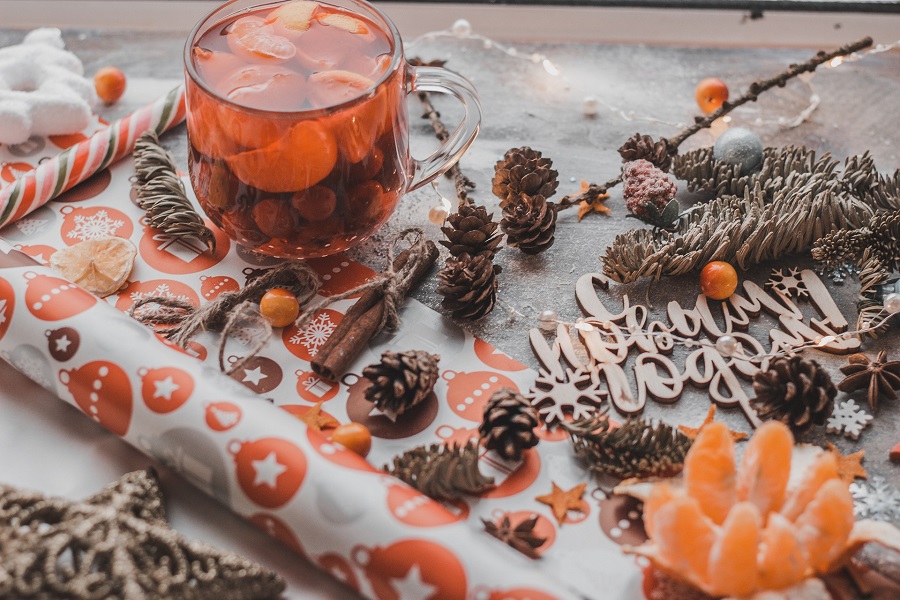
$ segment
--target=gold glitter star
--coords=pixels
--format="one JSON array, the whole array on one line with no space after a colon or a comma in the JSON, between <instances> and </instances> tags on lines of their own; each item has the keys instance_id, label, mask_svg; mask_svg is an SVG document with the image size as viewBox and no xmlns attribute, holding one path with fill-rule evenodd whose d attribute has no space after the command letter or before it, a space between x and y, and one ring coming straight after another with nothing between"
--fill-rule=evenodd
<instances>
[{"instance_id":1,"label":"gold glitter star","mask_svg":"<svg viewBox=\"0 0 900 600\"><path fill-rule=\"evenodd\" d=\"M550 506L556 519L561 526L569 510L583 512L582 500L587 484L583 483L565 491L552 482L552 492L546 495L535 497L536 501Z\"/></svg>"},{"instance_id":2,"label":"gold glitter star","mask_svg":"<svg viewBox=\"0 0 900 600\"><path fill-rule=\"evenodd\" d=\"M679 425L679 430L685 435L692 440L694 440L703 428L714 421L717 408L715 404L711 404L706 417L699 427L695 428L683 425ZM733 441L742 441L748 439L748 434L741 432L734 431L729 428L729 432Z\"/></svg>"},{"instance_id":3,"label":"gold glitter star","mask_svg":"<svg viewBox=\"0 0 900 600\"><path fill-rule=\"evenodd\" d=\"M578 216L578 221L581 221L583 217L592 212L604 214L610 214L612 210L603 203L609 198L609 193L604 193L597 196L592 202L582 201L579 203ZM586 180L582 180L579 194L584 194L590 188L590 184Z\"/></svg>"},{"instance_id":4,"label":"gold glitter star","mask_svg":"<svg viewBox=\"0 0 900 600\"><path fill-rule=\"evenodd\" d=\"M827 449L834 454L837 462L837 467L838 475L842 481L848 484L853 482L857 478L867 479L868 473L861 464L864 457L865 451L861 450L851 454L843 455L838 448L829 442L826 442Z\"/></svg>"}]
</instances>

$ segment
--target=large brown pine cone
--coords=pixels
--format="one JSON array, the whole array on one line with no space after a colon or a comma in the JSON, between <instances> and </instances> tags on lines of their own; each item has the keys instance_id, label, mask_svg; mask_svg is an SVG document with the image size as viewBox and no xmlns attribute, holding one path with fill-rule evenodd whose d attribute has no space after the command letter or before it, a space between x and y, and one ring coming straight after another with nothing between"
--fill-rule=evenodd
<instances>
[{"instance_id":1,"label":"large brown pine cone","mask_svg":"<svg viewBox=\"0 0 900 600\"><path fill-rule=\"evenodd\" d=\"M515 247L528 254L537 254L549 248L553 244L557 217L556 205L546 200L542 195L530 196L522 195L516 199L509 202L503 209L503 218L500 226L507 236L507 246Z\"/></svg>"},{"instance_id":2,"label":"large brown pine cone","mask_svg":"<svg viewBox=\"0 0 900 600\"><path fill-rule=\"evenodd\" d=\"M401 352L387 351L383 352L380 363L368 366L363 371L362 375L373 383L366 389L365 397L390 418L395 418L423 401L431 393L439 375L438 363L440 357L424 351L416 350Z\"/></svg>"},{"instance_id":3,"label":"large brown pine cone","mask_svg":"<svg viewBox=\"0 0 900 600\"><path fill-rule=\"evenodd\" d=\"M552 197L558 186L558 172L551 168L552 160L548 158L543 158L541 153L526 146L508 150L503 159L497 162L495 166L495 175L492 181L492 191L501 201L501 207L523 194L530 196L540 195L546 198Z\"/></svg>"},{"instance_id":4,"label":"large brown pine cone","mask_svg":"<svg viewBox=\"0 0 900 600\"><path fill-rule=\"evenodd\" d=\"M662 138L658 141L654 141L652 137L636 133L621 146L618 151L624 162L629 162L641 159L645 159L660 169L667 172L671 166L672 158L668 150L668 143L666 139Z\"/></svg>"},{"instance_id":5,"label":"large brown pine cone","mask_svg":"<svg viewBox=\"0 0 900 600\"><path fill-rule=\"evenodd\" d=\"M798 434L808 430L813 424L822 425L832 415L834 402L837 391L828 373L816 361L804 359L799 356L774 358L770 363L767 371L759 371L753 378L753 387L756 397L750 401L761 420L780 420Z\"/></svg>"},{"instance_id":6,"label":"large brown pine cone","mask_svg":"<svg viewBox=\"0 0 900 600\"><path fill-rule=\"evenodd\" d=\"M538 444L538 439L534 430L539 424L537 411L524 396L508 388L502 388L494 393L485 407L483 420L479 428L479 434L486 448L495 451L506 459L518 461L522 458L522 451Z\"/></svg>"},{"instance_id":7,"label":"large brown pine cone","mask_svg":"<svg viewBox=\"0 0 900 600\"><path fill-rule=\"evenodd\" d=\"M437 292L443 296L442 307L450 312L454 318L466 320L476 320L485 316L493 309L496 298L497 283L495 275L500 269L493 264L489 255L483 254L474 257L464 254L458 257L450 257L438 275L439 281Z\"/></svg>"},{"instance_id":8,"label":"large brown pine cone","mask_svg":"<svg viewBox=\"0 0 900 600\"><path fill-rule=\"evenodd\" d=\"M449 226L445 226L441 229L448 239L438 242L449 249L450 254L457 257L463 254L474 256L487 252L492 258L503 238L497 231L499 223L492 220L494 214L488 214L484 207L465 204L458 211L448 217Z\"/></svg>"}]
</instances>

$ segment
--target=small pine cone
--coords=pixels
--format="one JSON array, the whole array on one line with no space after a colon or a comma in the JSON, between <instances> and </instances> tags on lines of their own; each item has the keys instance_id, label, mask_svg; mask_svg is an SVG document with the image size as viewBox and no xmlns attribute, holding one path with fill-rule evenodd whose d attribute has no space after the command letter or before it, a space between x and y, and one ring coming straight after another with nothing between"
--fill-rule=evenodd
<instances>
[{"instance_id":1,"label":"small pine cone","mask_svg":"<svg viewBox=\"0 0 900 600\"><path fill-rule=\"evenodd\" d=\"M443 296L442 307L450 312L454 318L465 320L478 320L493 310L498 284L494 275L500 270L493 264L490 255L482 254L474 257L464 254L458 257L449 258L444 267L438 274L439 284L436 291Z\"/></svg>"},{"instance_id":2,"label":"small pine cone","mask_svg":"<svg viewBox=\"0 0 900 600\"><path fill-rule=\"evenodd\" d=\"M501 222L501 228L506 233L508 246L515 247L528 254L538 254L553 245L557 216L556 204L548 201L541 195L530 197L522 194L518 199L510 202L503 208L503 218Z\"/></svg>"},{"instance_id":3,"label":"small pine cone","mask_svg":"<svg viewBox=\"0 0 900 600\"><path fill-rule=\"evenodd\" d=\"M622 175L624 183L623 195L629 212L642 217L652 217L651 212L647 206L653 204L660 214L676 195L676 186L666 173L656 167L649 160L641 159L627 163L623 167Z\"/></svg>"},{"instance_id":4,"label":"small pine cone","mask_svg":"<svg viewBox=\"0 0 900 600\"><path fill-rule=\"evenodd\" d=\"M558 172L552 169L552 160L548 158L542 158L542 153L527 146L508 150L503 159L497 162L495 166L495 175L492 181L492 191L501 201L501 207L523 194L530 196L540 195L549 198L554 194L558 186Z\"/></svg>"},{"instance_id":5,"label":"small pine cone","mask_svg":"<svg viewBox=\"0 0 900 600\"><path fill-rule=\"evenodd\" d=\"M761 420L780 420L797 433L807 431L813 424L822 425L832 415L834 402L837 390L826 370L813 360L807 360L797 356L774 358L766 371L759 371L753 378L753 387L756 397L750 401Z\"/></svg>"},{"instance_id":6,"label":"small pine cone","mask_svg":"<svg viewBox=\"0 0 900 600\"><path fill-rule=\"evenodd\" d=\"M492 219L494 214L488 214L484 207L465 204L458 211L448 217L449 226L443 227L442 231L448 239L438 242L449 249L450 254L457 257L463 254L474 256L487 252L492 259L503 237L495 232L500 224Z\"/></svg>"},{"instance_id":7,"label":"small pine cone","mask_svg":"<svg viewBox=\"0 0 900 600\"><path fill-rule=\"evenodd\" d=\"M403 352L395 352L388 350L382 354L380 363L365 367L362 374L373 383L365 391L366 399L374 403L377 408L389 417L393 419L419 404L431 393L439 375L438 362L441 357L419 350L414 350Z\"/></svg>"},{"instance_id":8,"label":"small pine cone","mask_svg":"<svg viewBox=\"0 0 900 600\"><path fill-rule=\"evenodd\" d=\"M668 142L664 137L658 141L654 141L652 137L636 133L621 146L618 151L624 162L629 162L642 159L647 160L655 166L663 171L668 172L672 162L672 157L669 152L668 147Z\"/></svg>"},{"instance_id":9,"label":"small pine cone","mask_svg":"<svg viewBox=\"0 0 900 600\"><path fill-rule=\"evenodd\" d=\"M495 451L508 460L519 461L523 451L536 445L539 442L534 430L539 424L537 411L524 396L508 388L503 388L494 393L485 407L483 420L479 428L479 434L486 448Z\"/></svg>"}]
</instances>

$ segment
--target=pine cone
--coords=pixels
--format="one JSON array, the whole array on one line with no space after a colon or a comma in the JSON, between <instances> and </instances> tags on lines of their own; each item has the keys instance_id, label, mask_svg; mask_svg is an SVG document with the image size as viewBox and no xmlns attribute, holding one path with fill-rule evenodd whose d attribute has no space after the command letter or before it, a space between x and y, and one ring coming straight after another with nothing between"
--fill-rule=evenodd
<instances>
[{"instance_id":1,"label":"pine cone","mask_svg":"<svg viewBox=\"0 0 900 600\"><path fill-rule=\"evenodd\" d=\"M536 445L539 442L534 430L539 424L537 411L524 396L508 388L502 388L494 393L485 407L483 420L479 428L479 434L486 448L495 451L506 459L517 461L521 459L523 451Z\"/></svg>"},{"instance_id":2,"label":"pine cone","mask_svg":"<svg viewBox=\"0 0 900 600\"><path fill-rule=\"evenodd\" d=\"M652 217L652 210L648 205L653 205L658 213L662 213L670 201L674 199L676 191L675 183L662 171L646 160L642 159L625 164L622 173L624 183L623 194L628 211L640 217Z\"/></svg>"},{"instance_id":3,"label":"pine cone","mask_svg":"<svg viewBox=\"0 0 900 600\"><path fill-rule=\"evenodd\" d=\"M458 257L450 257L438 275L439 283L436 291L443 296L442 307L450 312L454 318L466 320L476 320L485 316L493 309L496 298L497 282L495 276L499 271L486 253L474 257L464 254Z\"/></svg>"},{"instance_id":4,"label":"pine cone","mask_svg":"<svg viewBox=\"0 0 900 600\"><path fill-rule=\"evenodd\" d=\"M775 358L771 362L767 371L759 371L753 378L753 387L756 397L750 401L761 420L775 419L781 421L798 433L806 432L813 424L821 425L832 415L834 402L837 391L828 373L815 360L807 360L797 356Z\"/></svg>"},{"instance_id":5,"label":"pine cone","mask_svg":"<svg viewBox=\"0 0 900 600\"><path fill-rule=\"evenodd\" d=\"M501 207L523 194L530 196L540 195L546 198L551 197L555 192L558 186L558 172L552 169L552 160L548 158L542 158L542 153L527 146L508 150L502 159L495 164L495 175L492 181L492 191L501 201Z\"/></svg>"},{"instance_id":6,"label":"pine cone","mask_svg":"<svg viewBox=\"0 0 900 600\"><path fill-rule=\"evenodd\" d=\"M510 201L503 209L503 218L501 222L501 228L506 233L508 246L515 247L528 254L537 254L549 248L553 244L557 217L556 205L546 200L543 195L527 196L523 194L518 199Z\"/></svg>"},{"instance_id":7,"label":"pine cone","mask_svg":"<svg viewBox=\"0 0 900 600\"><path fill-rule=\"evenodd\" d=\"M481 474L478 467L479 446L474 439L462 447L456 444L449 446L438 444L416 447L393 459L393 467L384 466L384 469L429 497L440 500L454 500L465 494L478 494L492 488L494 479Z\"/></svg>"},{"instance_id":8,"label":"pine cone","mask_svg":"<svg viewBox=\"0 0 900 600\"><path fill-rule=\"evenodd\" d=\"M362 375L373 383L366 389L365 397L392 420L419 404L431 393L439 375L438 362L441 357L419 350L414 350L403 352L396 352L388 350L382 354L380 363L368 366L363 371Z\"/></svg>"},{"instance_id":9,"label":"pine cone","mask_svg":"<svg viewBox=\"0 0 900 600\"><path fill-rule=\"evenodd\" d=\"M648 161L661 170L667 172L672 164L672 157L669 153L667 140L663 137L658 141L654 141L652 137L636 133L621 146L618 151L624 162L628 162L643 159Z\"/></svg>"},{"instance_id":10,"label":"pine cone","mask_svg":"<svg viewBox=\"0 0 900 600\"><path fill-rule=\"evenodd\" d=\"M465 204L458 211L448 217L449 225L441 229L448 239L438 242L449 249L450 254L457 257L463 254L474 256L486 253L493 257L502 239L500 235L495 232L500 224L492 220L494 214L488 214L484 207Z\"/></svg>"}]
</instances>

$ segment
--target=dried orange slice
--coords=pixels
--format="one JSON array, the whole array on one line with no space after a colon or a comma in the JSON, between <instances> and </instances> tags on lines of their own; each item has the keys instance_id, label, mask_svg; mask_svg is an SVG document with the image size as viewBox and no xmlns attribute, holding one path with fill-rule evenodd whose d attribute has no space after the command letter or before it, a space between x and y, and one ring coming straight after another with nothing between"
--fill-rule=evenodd
<instances>
[{"instance_id":1,"label":"dried orange slice","mask_svg":"<svg viewBox=\"0 0 900 600\"><path fill-rule=\"evenodd\" d=\"M299 0L282 5L271 12L265 21L268 24L274 24L292 32L301 32L309 29L314 14L319 7L317 2L303 0Z\"/></svg>"},{"instance_id":2,"label":"dried orange slice","mask_svg":"<svg viewBox=\"0 0 900 600\"><path fill-rule=\"evenodd\" d=\"M50 257L50 266L68 280L102 298L113 293L122 287L132 270L137 251L133 243L129 240L117 237L103 237L84 241L70 247L59 250Z\"/></svg>"},{"instance_id":3,"label":"dried orange slice","mask_svg":"<svg viewBox=\"0 0 900 600\"><path fill-rule=\"evenodd\" d=\"M747 502L743 502L734 506L725 520L718 538L710 551L708 570L708 581L712 589L719 594L743 598L755 592L757 588L757 552L760 536L761 517L754 504Z\"/></svg>"},{"instance_id":4,"label":"dried orange slice","mask_svg":"<svg viewBox=\"0 0 900 600\"><path fill-rule=\"evenodd\" d=\"M768 421L758 428L748 444L741 462L737 485L738 500L754 502L762 516L781 508L790 475L793 437L789 429L783 423L776 421Z\"/></svg>"},{"instance_id":5,"label":"dried orange slice","mask_svg":"<svg viewBox=\"0 0 900 600\"><path fill-rule=\"evenodd\" d=\"M712 422L701 429L684 464L685 489L689 495L697 499L704 513L717 524L722 524L736 502L736 469L733 442L728 428L723 422Z\"/></svg>"}]
</instances>

